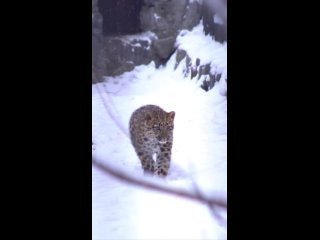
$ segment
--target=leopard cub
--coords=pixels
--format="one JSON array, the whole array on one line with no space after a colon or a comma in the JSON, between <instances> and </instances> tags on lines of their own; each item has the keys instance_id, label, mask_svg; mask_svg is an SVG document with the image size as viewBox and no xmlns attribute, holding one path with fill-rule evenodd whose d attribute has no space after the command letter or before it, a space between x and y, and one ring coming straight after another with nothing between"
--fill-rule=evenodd
<instances>
[{"instance_id":1,"label":"leopard cub","mask_svg":"<svg viewBox=\"0 0 320 240\"><path fill-rule=\"evenodd\" d=\"M167 176L170 165L173 139L174 119L175 115L175 111L166 112L158 106L152 105L146 105L139 108L132 113L129 124L131 142L141 162L142 168L146 174L150 173L159 176ZM153 157L154 153L156 157L154 161Z\"/></svg>"}]
</instances>

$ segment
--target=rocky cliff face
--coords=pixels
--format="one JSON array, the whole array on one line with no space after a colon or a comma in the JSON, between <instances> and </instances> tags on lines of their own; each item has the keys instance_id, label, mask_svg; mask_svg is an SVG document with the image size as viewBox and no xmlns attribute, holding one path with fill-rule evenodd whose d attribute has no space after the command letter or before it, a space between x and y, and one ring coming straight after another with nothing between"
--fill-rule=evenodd
<instances>
[{"instance_id":1,"label":"rocky cliff face","mask_svg":"<svg viewBox=\"0 0 320 240\"><path fill-rule=\"evenodd\" d=\"M213 9L205 5L205 1L187 0L140 0L136 1L126 0L109 1L107 0L92 0L92 30L93 34L92 39L92 82L102 81L102 76L115 76L131 70L138 65L151 63L149 62L154 61L157 66L165 63L175 51L175 41L181 29L186 29L190 30L195 26L203 19L204 29L205 33L214 37L216 41L226 41L226 33L225 29L215 14Z\"/></svg>"},{"instance_id":2,"label":"rocky cliff face","mask_svg":"<svg viewBox=\"0 0 320 240\"><path fill-rule=\"evenodd\" d=\"M93 83L97 82L101 80L105 73L104 68L104 60L103 45L102 43L103 39L102 26L102 22L103 20L101 15L99 12L97 4L97 0L92 0L92 81Z\"/></svg>"}]
</instances>

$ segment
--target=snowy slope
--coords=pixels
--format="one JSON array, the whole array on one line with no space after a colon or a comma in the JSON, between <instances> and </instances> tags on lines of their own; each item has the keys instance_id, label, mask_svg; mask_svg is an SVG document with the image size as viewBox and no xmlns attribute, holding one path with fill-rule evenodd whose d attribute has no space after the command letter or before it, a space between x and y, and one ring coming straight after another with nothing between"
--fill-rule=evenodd
<instances>
[{"instance_id":1,"label":"snowy slope","mask_svg":"<svg viewBox=\"0 0 320 240\"><path fill-rule=\"evenodd\" d=\"M210 92L205 92L198 86L202 83L183 77L183 63L174 71L174 54L165 67L156 69L153 63L146 66L138 66L132 71L114 78L108 77L105 83L100 83L99 87L106 92L105 99L108 104L108 109L104 106L97 89L97 85L92 86L92 137L95 144L93 154L99 158L137 176L143 176L138 158L135 153L127 134L128 123L131 113L137 108L145 104L155 104L167 111L176 111L172 160L172 164L165 184L187 189L192 189L191 178L195 181L202 192L209 196L212 195L226 197L227 187L227 102L226 97L220 94L226 90L225 82L220 80ZM92 171L93 203L92 208L93 220L92 224L93 232L93 239L227 239L226 227L218 224L206 206L195 202L176 197L150 191L122 183L106 175L93 167ZM222 72L226 74L226 46L215 42L207 46L208 40L199 29L200 25L191 31L187 31L177 41L191 56L195 56L209 62ZM192 38L193 44L187 45L188 38ZM202 51L206 43L207 51ZM118 119L116 124L112 118Z\"/></svg>"}]
</instances>

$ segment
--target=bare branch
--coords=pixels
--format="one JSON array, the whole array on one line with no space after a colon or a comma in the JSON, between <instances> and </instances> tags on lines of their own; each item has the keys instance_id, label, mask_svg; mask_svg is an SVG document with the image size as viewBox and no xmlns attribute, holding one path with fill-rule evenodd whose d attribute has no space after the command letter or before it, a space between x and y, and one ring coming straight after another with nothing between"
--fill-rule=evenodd
<instances>
[{"instance_id":1,"label":"bare branch","mask_svg":"<svg viewBox=\"0 0 320 240\"><path fill-rule=\"evenodd\" d=\"M220 215L218 211L219 209L216 208L216 205L209 203L208 206L214 218L215 217L217 219L219 224L223 226L226 226L226 220ZM192 184L196 195L199 197L205 198L204 195L197 184L194 180L195 179L191 178Z\"/></svg>"},{"instance_id":2,"label":"bare branch","mask_svg":"<svg viewBox=\"0 0 320 240\"><path fill-rule=\"evenodd\" d=\"M212 207L218 207L222 208L226 210L227 208L227 202L221 199L208 198L202 195L192 193L179 189L167 186L163 186L159 184L135 177L124 172L114 168L104 163L103 164L92 157L92 164L104 172L122 181L141 187L160 192L177 196L196 201L203 203Z\"/></svg>"},{"instance_id":3,"label":"bare branch","mask_svg":"<svg viewBox=\"0 0 320 240\"><path fill-rule=\"evenodd\" d=\"M110 103L111 101L107 93L102 89L101 88L99 83L95 84L96 87L103 103L104 107L107 111L109 115L111 118L123 133L125 135L129 138L129 134L125 127L118 121L116 116L113 113L107 103L108 102Z\"/></svg>"}]
</instances>

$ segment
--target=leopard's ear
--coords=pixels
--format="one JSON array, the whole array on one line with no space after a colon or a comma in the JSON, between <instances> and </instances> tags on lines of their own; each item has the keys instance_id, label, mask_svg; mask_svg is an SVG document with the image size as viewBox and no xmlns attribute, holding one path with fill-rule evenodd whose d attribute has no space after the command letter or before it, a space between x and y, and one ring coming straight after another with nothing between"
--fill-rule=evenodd
<instances>
[{"instance_id":1,"label":"leopard's ear","mask_svg":"<svg viewBox=\"0 0 320 240\"><path fill-rule=\"evenodd\" d=\"M175 116L175 112L173 111L172 111L168 113L168 117L173 121Z\"/></svg>"}]
</instances>

